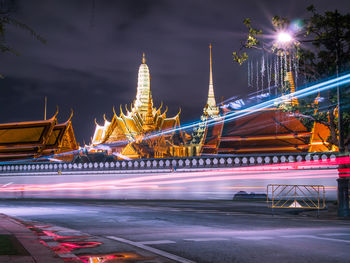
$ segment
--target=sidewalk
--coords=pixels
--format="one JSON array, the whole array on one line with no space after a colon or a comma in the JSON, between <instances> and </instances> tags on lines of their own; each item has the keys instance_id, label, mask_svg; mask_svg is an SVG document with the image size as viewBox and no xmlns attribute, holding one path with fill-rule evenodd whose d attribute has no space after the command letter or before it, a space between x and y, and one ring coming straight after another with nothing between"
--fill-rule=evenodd
<instances>
[{"instance_id":1,"label":"sidewalk","mask_svg":"<svg viewBox=\"0 0 350 263\"><path fill-rule=\"evenodd\" d=\"M93 236L74 230L57 226L38 224L31 222L27 224L27 222L22 223L4 214L0 214L0 263L58 263L101 262L105 260L110 260L114 262L138 262L143 263L150 262L155 263L192 262L179 257L147 246L141 245L136 242L125 242L124 240L113 237L112 239Z\"/></svg>"},{"instance_id":2,"label":"sidewalk","mask_svg":"<svg viewBox=\"0 0 350 263\"><path fill-rule=\"evenodd\" d=\"M65 262L55 254L41 243L39 238L35 234L20 223L13 219L3 214L0 214L0 263L60 263Z\"/></svg>"}]
</instances>

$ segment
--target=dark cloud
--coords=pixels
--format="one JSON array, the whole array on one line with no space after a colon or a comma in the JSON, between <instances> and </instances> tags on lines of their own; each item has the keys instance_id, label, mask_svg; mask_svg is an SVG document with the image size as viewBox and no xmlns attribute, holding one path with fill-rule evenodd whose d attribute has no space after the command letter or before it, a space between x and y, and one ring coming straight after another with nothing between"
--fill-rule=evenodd
<instances>
[{"instance_id":1,"label":"dark cloud","mask_svg":"<svg viewBox=\"0 0 350 263\"><path fill-rule=\"evenodd\" d=\"M8 54L0 54L0 73L7 77L0 81L1 94L0 101L0 122L35 120L43 117L44 96L48 97L50 115L55 113L56 105L60 106L60 117L62 121L68 118L71 107L75 112L73 121L78 140L88 142L93 132L94 118L102 122L104 112L110 119L112 115L112 107L131 103L135 99L138 66L141 62L141 54L145 51L152 78L151 86L155 102L159 105L162 101L169 106L169 114L175 114L182 107L181 121L185 122L198 118L206 101L208 89L208 43L213 42L214 83L217 100L252 91L247 89L245 68L233 63L231 53L238 48L245 31L242 20L250 16L257 24L265 29L271 28L270 20L272 15L278 14L283 16L298 17L305 15L305 8L313 2L306 0L287 1L273 0L266 1L252 0L241 1L223 0L189 0L185 1L159 0L125 0L121 1L93 0L28 0L15 1L14 16L33 28L48 41L43 45L25 32L15 27L9 27L7 39L20 53L19 57ZM320 10L348 10L348 1L334 1L322 0L315 3Z\"/></svg>"}]
</instances>

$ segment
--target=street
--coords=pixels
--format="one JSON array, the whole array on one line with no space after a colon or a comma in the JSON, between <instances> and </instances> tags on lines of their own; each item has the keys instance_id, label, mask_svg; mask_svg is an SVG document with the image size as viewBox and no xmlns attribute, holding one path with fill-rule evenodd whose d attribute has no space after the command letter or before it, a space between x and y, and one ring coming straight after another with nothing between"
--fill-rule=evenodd
<instances>
[{"instance_id":1,"label":"street","mask_svg":"<svg viewBox=\"0 0 350 263\"><path fill-rule=\"evenodd\" d=\"M180 257L180 262L220 262L350 262L348 250L350 246L350 222L345 220L338 220L328 215L333 211L321 211L319 219L315 212L291 213L285 210L276 212L272 215L271 210L267 208L265 201L132 201L75 201L1 200L0 205L0 212L18 218L26 222L35 222L42 225L46 224L87 234L95 237L103 243L109 243L106 247L102 244L90 252L97 253L112 253L113 241L122 242L144 248L152 248L166 256L171 255ZM89 248L73 251L76 255L89 253Z\"/></svg>"}]
</instances>

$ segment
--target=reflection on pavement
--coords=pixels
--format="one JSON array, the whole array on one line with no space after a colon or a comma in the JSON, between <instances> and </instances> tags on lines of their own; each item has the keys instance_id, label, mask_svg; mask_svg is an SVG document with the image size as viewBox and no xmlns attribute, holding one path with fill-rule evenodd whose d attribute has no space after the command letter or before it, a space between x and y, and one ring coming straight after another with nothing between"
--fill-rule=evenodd
<instances>
[{"instance_id":1,"label":"reflection on pavement","mask_svg":"<svg viewBox=\"0 0 350 263\"><path fill-rule=\"evenodd\" d=\"M147 258L140 255L136 253L128 252L124 252L126 253L118 253L99 255L91 255L79 256L79 259L83 261L85 263L114 263L131 262L135 262L149 260L152 258Z\"/></svg>"}]
</instances>

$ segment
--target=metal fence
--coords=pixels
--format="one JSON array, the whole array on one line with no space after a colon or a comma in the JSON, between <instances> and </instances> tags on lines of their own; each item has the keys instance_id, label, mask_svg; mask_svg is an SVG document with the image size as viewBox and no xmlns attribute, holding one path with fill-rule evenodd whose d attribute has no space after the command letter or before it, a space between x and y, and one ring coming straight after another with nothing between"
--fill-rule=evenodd
<instances>
[{"instance_id":1,"label":"metal fence","mask_svg":"<svg viewBox=\"0 0 350 263\"><path fill-rule=\"evenodd\" d=\"M322 185L294 185L272 184L267 185L267 200L269 208L290 208L317 209L321 209L325 208L325 187Z\"/></svg>"}]
</instances>

